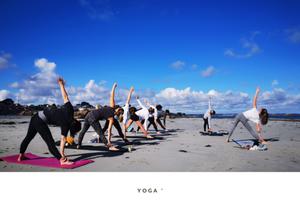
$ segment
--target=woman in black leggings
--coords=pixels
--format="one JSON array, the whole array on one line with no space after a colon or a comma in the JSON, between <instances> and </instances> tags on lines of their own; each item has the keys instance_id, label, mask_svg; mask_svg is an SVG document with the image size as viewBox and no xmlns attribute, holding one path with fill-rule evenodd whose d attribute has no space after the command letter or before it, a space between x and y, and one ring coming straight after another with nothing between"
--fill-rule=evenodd
<instances>
[{"instance_id":1,"label":"woman in black leggings","mask_svg":"<svg viewBox=\"0 0 300 200\"><path fill-rule=\"evenodd\" d=\"M74 110L72 105L69 100L67 93L65 89L65 84L63 79L59 77L58 81L64 101L64 105L60 108L47 108L43 111L41 111L33 115L30 122L26 137L21 144L20 150L20 154L18 160L19 161L26 159L24 154L29 144L38 132L47 145L49 150L53 156L59 160L61 165L69 165L73 163L68 160L65 155L64 152L66 137L69 131L73 135L80 131L81 127L81 123L74 118ZM55 145L55 143L49 128L48 124L59 126L61 127L61 132L60 153Z\"/></svg>"},{"instance_id":2,"label":"woman in black leggings","mask_svg":"<svg viewBox=\"0 0 300 200\"><path fill-rule=\"evenodd\" d=\"M92 126L97 134L99 139L98 142L103 142L108 149L112 151L116 151L120 150L118 149L111 144L111 136L112 126L114 123L114 116L120 116L123 114L124 110L120 107L115 107L115 103L114 99L115 89L118 85L115 83L112 88L110 100L110 106L106 106L99 109L94 110L88 113L85 119L83 128L79 134L78 143L77 148L80 149L81 147L82 141L85 134L89 128L91 126ZM99 122L99 120L107 120L108 122L108 141L106 138Z\"/></svg>"}]
</instances>

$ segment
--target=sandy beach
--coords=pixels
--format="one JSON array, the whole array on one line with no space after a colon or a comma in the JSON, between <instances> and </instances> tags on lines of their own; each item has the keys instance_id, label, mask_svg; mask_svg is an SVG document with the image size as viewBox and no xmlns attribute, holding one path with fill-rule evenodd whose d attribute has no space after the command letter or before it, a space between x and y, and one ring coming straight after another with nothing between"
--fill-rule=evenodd
<instances>
[{"instance_id":1,"label":"sandy beach","mask_svg":"<svg viewBox=\"0 0 300 200\"><path fill-rule=\"evenodd\" d=\"M202 130L203 120L195 118L191 119L181 118L183 119L169 119L167 122L168 132L158 135L152 132L156 139L152 140L145 140L140 133L128 133L128 139L134 143L132 152L128 152L126 147L117 135L116 130L113 129L114 138L111 140L121 148L121 152L111 152L107 151L103 144L92 144L87 142L93 137L94 131L90 128L84 139L83 149L79 150L70 148L66 149L66 154L71 159L91 159L95 162L85 166L71 170L46 168L26 165L20 165L10 164L0 161L0 171L5 172L11 171L18 172L53 171L67 171L72 172L76 171L95 172L295 172L300 171L300 122L292 122L270 121L268 125L264 127L263 136L268 139L273 138L274 140L269 142L267 151L250 151L239 148L234 142L225 143L226 136L203 136L198 132ZM26 133L28 127L29 117L20 117L7 119L2 118L0 128L0 155L1 157L18 153L20 144ZM38 134L28 147L27 151L42 156L50 156L46 145ZM212 122L216 130L229 130L234 119L214 119ZM249 133L240 124L233 135L233 139L252 139ZM56 127L50 127L55 140L58 141L60 136L60 129ZM13 122L16 124L3 124L3 122Z\"/></svg>"}]
</instances>

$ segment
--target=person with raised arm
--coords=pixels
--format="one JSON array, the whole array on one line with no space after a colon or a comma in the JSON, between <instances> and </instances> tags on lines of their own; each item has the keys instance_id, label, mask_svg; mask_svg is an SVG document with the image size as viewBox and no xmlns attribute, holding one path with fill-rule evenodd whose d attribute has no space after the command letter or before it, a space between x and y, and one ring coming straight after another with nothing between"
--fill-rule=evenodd
<instances>
[{"instance_id":1,"label":"person with raised arm","mask_svg":"<svg viewBox=\"0 0 300 200\"><path fill-rule=\"evenodd\" d=\"M216 114L215 110L212 109L211 102L211 98L209 97L208 105L208 109L204 115L203 118L204 123L203 128L204 128L204 132L206 132L207 129L205 128L208 128L208 132L212 132L211 120L212 116Z\"/></svg>"},{"instance_id":2,"label":"person with raised arm","mask_svg":"<svg viewBox=\"0 0 300 200\"><path fill-rule=\"evenodd\" d=\"M162 105L158 104L157 106L156 104L156 113L154 114L156 117L156 121L161 127L164 131L169 131L166 128L166 118L169 113L169 111L167 110L165 111L161 108L163 108ZM162 117L164 124L162 124L161 120L160 120Z\"/></svg>"},{"instance_id":3,"label":"person with raised arm","mask_svg":"<svg viewBox=\"0 0 300 200\"><path fill-rule=\"evenodd\" d=\"M259 94L260 90L259 86L256 90L255 96L254 96L252 105L252 109L249 110L244 112L237 115L235 119L234 124L231 130L228 135L227 142L229 142L232 135L239 122L241 122L251 135L256 139L262 144L267 144L267 143L263 138L261 134L262 129L262 125L266 125L268 122L269 115L267 109L263 108L258 109L257 106L257 101ZM254 130L253 130L249 123L249 121L255 122L257 134Z\"/></svg>"},{"instance_id":4,"label":"person with raised arm","mask_svg":"<svg viewBox=\"0 0 300 200\"><path fill-rule=\"evenodd\" d=\"M83 128L79 134L77 148L80 149L81 147L83 138L90 126L92 126L97 134L98 134L98 142L101 142L100 141L105 144L107 148L111 151L119 151L116 147L111 144L112 128L113 123L114 125L114 116L120 116L122 115L124 111L122 108L118 107L115 106L115 99L114 101L115 91L117 85L118 84L114 83L111 91L110 100L110 106L105 106L95 110L93 110L86 115L84 122ZM108 121L108 141L107 138L106 138L99 122L100 120L104 120Z\"/></svg>"},{"instance_id":5,"label":"person with raised arm","mask_svg":"<svg viewBox=\"0 0 300 200\"><path fill-rule=\"evenodd\" d=\"M122 120L123 127L125 136L126 139L127 128L126 130L126 124L128 121L130 117L129 109L130 105L130 102L132 94L134 91L134 87L131 87L127 97L127 98L124 108L123 106L124 112Z\"/></svg>"},{"instance_id":6,"label":"person with raised arm","mask_svg":"<svg viewBox=\"0 0 300 200\"><path fill-rule=\"evenodd\" d=\"M62 78L58 78L58 82L61 92L63 98L64 104L61 108L47 108L33 115L30 121L29 127L25 139L21 142L20 153L17 161L21 161L27 158L23 155L31 141L35 136L38 132L47 145L49 150L53 156L59 160L61 165L70 165L74 162L69 161L65 155L65 144L67 135L69 131L73 135L80 131L81 127L81 123L74 118L74 110L72 104L71 104L67 93L65 87L65 82ZM56 148L55 143L48 125L53 125L60 126L61 130L60 151Z\"/></svg>"},{"instance_id":7,"label":"person with raised arm","mask_svg":"<svg viewBox=\"0 0 300 200\"><path fill-rule=\"evenodd\" d=\"M149 114L148 120L149 124L147 125L147 129L146 129L148 132L149 127L152 125L154 128L157 134L161 134L158 129L156 122L157 122L157 116L158 114L156 106L154 106L148 101L146 100L144 101L145 103L149 108L148 110ZM141 122L143 125L145 122L144 118ZM139 129L140 128L136 129L139 130Z\"/></svg>"},{"instance_id":8,"label":"person with raised arm","mask_svg":"<svg viewBox=\"0 0 300 200\"><path fill-rule=\"evenodd\" d=\"M141 129L144 135L147 139L153 139L153 138L147 131L147 125L146 121L148 120L149 116L149 112L147 108L141 103L138 96L136 98L139 104L142 108L143 109L136 111L138 110L134 107L130 107L129 110L130 118L125 126L125 129L128 129L131 125L134 121L135 122L137 126ZM141 122L141 120L144 120L145 122L143 127L143 124Z\"/></svg>"}]
</instances>

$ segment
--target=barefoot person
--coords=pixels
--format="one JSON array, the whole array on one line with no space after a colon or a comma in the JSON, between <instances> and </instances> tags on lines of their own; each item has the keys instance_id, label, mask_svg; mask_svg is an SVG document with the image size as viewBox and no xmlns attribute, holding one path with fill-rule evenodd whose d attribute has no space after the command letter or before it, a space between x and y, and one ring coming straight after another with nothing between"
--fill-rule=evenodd
<instances>
[{"instance_id":1,"label":"barefoot person","mask_svg":"<svg viewBox=\"0 0 300 200\"><path fill-rule=\"evenodd\" d=\"M166 118L169 113L169 111L167 110L165 111L161 108L163 108L162 105L158 104L157 106L156 104L156 109L157 113L155 114L156 116L156 121L161 127L164 131L167 131L166 126ZM162 117L164 124L162 124L161 120L160 120Z\"/></svg>"},{"instance_id":2,"label":"barefoot person","mask_svg":"<svg viewBox=\"0 0 300 200\"><path fill-rule=\"evenodd\" d=\"M149 123L146 130L148 130L151 125L153 126L157 134L162 134L159 131L156 123L157 119L157 109L156 107L152 105L146 100L145 101L146 105L150 108L148 110L149 114L148 121ZM143 125L145 122L144 118L141 122ZM140 128L136 129L139 130L139 129Z\"/></svg>"},{"instance_id":3,"label":"barefoot person","mask_svg":"<svg viewBox=\"0 0 300 200\"><path fill-rule=\"evenodd\" d=\"M208 110L206 112L203 117L204 125L204 131L205 133L208 127L208 132L212 132L211 119L214 114L215 116L215 110L212 109L211 104L211 98L209 98L208 106Z\"/></svg>"},{"instance_id":4,"label":"barefoot person","mask_svg":"<svg viewBox=\"0 0 300 200\"><path fill-rule=\"evenodd\" d=\"M257 88L256 91L253 101L253 108L249 110L239 114L236 116L234 124L228 136L227 142L229 142L232 135L239 122L241 122L246 128L253 137L257 139L260 143L265 144L266 144L266 141L262 138L261 133L260 135L262 129L261 125L266 125L268 122L268 118L269 116L267 111L265 108L257 109L257 101L260 90L261 89ZM251 121L255 123L258 134L254 131L248 122Z\"/></svg>"},{"instance_id":5,"label":"barefoot person","mask_svg":"<svg viewBox=\"0 0 300 200\"><path fill-rule=\"evenodd\" d=\"M105 144L109 150L114 151L118 151L118 149L111 144L112 128L113 123L114 125L114 116L121 116L123 113L123 109L119 107L115 107L115 101L114 99L115 89L117 86L116 82L114 84L111 91L110 102L110 106L106 106L96 110L94 110L88 113L85 118L84 123L83 129L81 131L79 135L77 149L81 148L82 141L85 134L91 125L93 127L95 131L98 135L98 140ZM108 122L108 141L106 138L99 122L101 120L107 120Z\"/></svg>"},{"instance_id":6,"label":"barefoot person","mask_svg":"<svg viewBox=\"0 0 300 200\"><path fill-rule=\"evenodd\" d=\"M124 135L120 124L118 118L123 118L123 117L115 115L113 123L113 125L116 129L117 130L119 135L123 140L125 143L126 144L131 144L128 139L127 140L125 133ZM103 133L105 133L109 126L109 120L106 120L104 127L102 130Z\"/></svg>"},{"instance_id":7,"label":"barefoot person","mask_svg":"<svg viewBox=\"0 0 300 200\"><path fill-rule=\"evenodd\" d=\"M125 136L126 139L127 128L126 130L126 124L129 120L130 116L130 114L129 110L131 97L133 92L134 92L134 88L132 87L131 87L127 97L127 98L124 108L123 106L124 112L122 122Z\"/></svg>"},{"instance_id":8,"label":"barefoot person","mask_svg":"<svg viewBox=\"0 0 300 200\"><path fill-rule=\"evenodd\" d=\"M125 129L128 129L131 125L134 121L135 122L137 126L141 129L145 137L149 139L150 139L154 138L148 134L150 133L147 132L147 125L146 121L148 120L149 116L149 112L147 108L141 103L138 96L136 97L139 104L142 108L143 109L136 111L138 110L134 107L130 107L129 109L130 117L126 125L125 124ZM145 121L144 126L142 125L141 120L143 120Z\"/></svg>"},{"instance_id":9,"label":"barefoot person","mask_svg":"<svg viewBox=\"0 0 300 200\"><path fill-rule=\"evenodd\" d=\"M29 126L27 134L24 140L22 141L20 149L20 154L18 160L19 161L27 158L24 155L24 154L31 140L35 137L36 133L39 133L42 138L46 143L50 152L54 156L59 160L61 165L69 165L74 163L69 161L65 155L64 151L65 147L66 137L69 131L73 135L80 131L81 127L81 123L74 119L74 110L72 104L70 103L68 95L65 89L65 83L63 79L59 77L58 81L64 102L64 105L60 108L47 108L43 111L41 111L36 114L32 116ZM61 131L60 152L58 150L55 145L55 143L49 128L47 124L59 126L61 127Z\"/></svg>"}]
</instances>

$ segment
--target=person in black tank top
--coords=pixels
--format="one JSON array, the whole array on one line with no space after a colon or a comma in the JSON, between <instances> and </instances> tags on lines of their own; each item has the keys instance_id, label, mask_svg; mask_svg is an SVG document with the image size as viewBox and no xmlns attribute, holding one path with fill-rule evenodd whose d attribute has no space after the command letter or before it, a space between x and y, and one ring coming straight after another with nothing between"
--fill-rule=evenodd
<instances>
[{"instance_id":1,"label":"person in black tank top","mask_svg":"<svg viewBox=\"0 0 300 200\"><path fill-rule=\"evenodd\" d=\"M65 155L64 152L66 137L69 131L73 135L80 131L81 127L81 123L74 118L74 110L72 105L69 100L67 93L65 89L65 84L63 79L59 77L58 81L60 88L64 101L64 105L60 108L47 108L33 115L30 122L27 134L24 140L22 141L20 149L20 154L18 160L19 161L26 159L24 154L31 140L35 137L36 133L39 133L44 141L45 141L51 154L56 157L60 161L61 165L69 165L73 163L68 160ZM61 127L61 132L60 153L55 145L55 143L49 128L48 125L55 125Z\"/></svg>"},{"instance_id":2,"label":"person in black tank top","mask_svg":"<svg viewBox=\"0 0 300 200\"><path fill-rule=\"evenodd\" d=\"M111 91L110 102L110 106L103 107L99 109L94 110L88 113L85 118L83 127L79 135L77 148L79 149L81 148L83 137L91 125L95 131L98 135L98 142L101 142L100 141L106 145L109 150L114 151L118 151L118 149L111 144L111 136L112 126L114 123L114 116L120 116L122 115L124 111L123 109L119 107L115 108L115 101L114 99L115 89L117 86L116 82L114 84ZM99 122L101 120L107 120L108 122L108 141L105 136L101 126Z\"/></svg>"}]
</instances>

